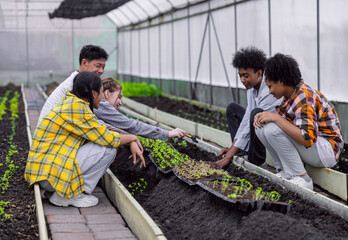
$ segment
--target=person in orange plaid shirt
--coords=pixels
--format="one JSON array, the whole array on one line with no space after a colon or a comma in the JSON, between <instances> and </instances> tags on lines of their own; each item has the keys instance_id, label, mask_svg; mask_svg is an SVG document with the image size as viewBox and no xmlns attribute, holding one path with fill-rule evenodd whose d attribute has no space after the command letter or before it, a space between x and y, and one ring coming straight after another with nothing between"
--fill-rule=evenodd
<instances>
[{"instance_id":1,"label":"person in orange plaid shirt","mask_svg":"<svg viewBox=\"0 0 348 240\"><path fill-rule=\"evenodd\" d=\"M256 129L256 134L269 151L278 173L276 175L280 177L285 178L297 185L313 190L313 182L305 170L303 162L316 167L333 167L337 162L339 155L343 149L344 143L342 136L340 123L337 114L333 105L323 94L304 83L297 62L291 56L278 53L267 60L265 70L265 81L269 88L269 92L278 99L284 97L282 103L276 107L277 113L261 112L254 116L254 125Z\"/></svg>"}]
</instances>

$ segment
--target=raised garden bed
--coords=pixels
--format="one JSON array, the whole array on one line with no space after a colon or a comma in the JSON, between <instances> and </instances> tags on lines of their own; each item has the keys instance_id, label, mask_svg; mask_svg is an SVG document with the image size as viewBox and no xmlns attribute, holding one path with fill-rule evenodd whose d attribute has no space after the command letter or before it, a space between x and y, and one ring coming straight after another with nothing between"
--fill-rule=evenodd
<instances>
[{"instance_id":1,"label":"raised garden bed","mask_svg":"<svg viewBox=\"0 0 348 240\"><path fill-rule=\"evenodd\" d=\"M199 136L202 135L208 140L226 147L230 145L230 139L229 134L210 127L204 127L204 125L198 124L162 111L157 111L143 104L130 99L124 99L125 104L137 110L142 109L141 113L157 121L176 127L186 127L184 129ZM346 201L348 201L348 177L347 173L348 163L348 144L345 144L345 149L341 154L339 163L333 169L325 168L314 168L308 165L307 170L315 183L324 189L333 194ZM145 103L152 102L152 106L157 106L157 99L154 97L138 97L137 99ZM171 108L166 108L162 106L161 109L171 112ZM168 98L166 101L172 101L170 105L175 103L176 101ZM137 105L141 105L148 109L141 108ZM182 104L178 104L179 108L181 106L187 107ZM172 118L177 118L174 122ZM267 162L272 164L271 160ZM204 110L202 107L200 111ZM187 104L189 103L183 101Z\"/></svg>"},{"instance_id":2,"label":"raised garden bed","mask_svg":"<svg viewBox=\"0 0 348 240\"><path fill-rule=\"evenodd\" d=\"M182 100L176 100L161 96L155 97L145 96L147 97L130 97L130 99L140 102L153 108L156 108L162 111L167 112L185 119L203 124L205 125L222 131L229 132L226 115L223 111L214 111L207 108L201 107L194 105Z\"/></svg>"},{"instance_id":3,"label":"raised garden bed","mask_svg":"<svg viewBox=\"0 0 348 240\"><path fill-rule=\"evenodd\" d=\"M34 191L29 190L28 185L24 179L24 173L29 147L27 136L26 122L24 112L24 107L21 96L21 91L20 87L10 84L4 87L0 87L0 98L3 98L8 90L11 90L7 97L5 113L0 121L0 174L1 178L6 175L7 177L6 184L2 184L0 195L0 201L7 203L2 205L3 211L2 215L0 210L0 235L0 239L38 239L39 234L35 209ZM19 93L18 106L18 117L14 122L14 129L11 128L12 124L11 115L11 106L10 101L15 96L15 92ZM4 178L0 182L5 183ZM4 189L4 185L9 185Z\"/></svg>"},{"instance_id":4,"label":"raised garden bed","mask_svg":"<svg viewBox=\"0 0 348 240\"><path fill-rule=\"evenodd\" d=\"M336 239L348 237L348 222L336 215L320 208L314 204L283 188L274 184L262 177L242 170L232 165L227 168L229 175L248 180L254 186L259 186L266 192L276 191L281 195L279 199L282 203L292 202L291 210L286 214L270 211L261 211L243 212L220 200L197 185L191 186L180 180L172 173L164 174L158 171L156 166L146 157L147 168L140 170L138 166L134 167L128 157L130 153L128 148L120 146L115 162L111 165L110 169L133 194L136 199L160 227L167 239L254 239L256 235L258 239L271 239L275 238L288 239ZM214 154L202 151L190 144L186 147L172 143L176 149L194 159L202 159L213 162L217 160ZM145 187L134 190L133 186L139 184Z\"/></svg>"}]
</instances>

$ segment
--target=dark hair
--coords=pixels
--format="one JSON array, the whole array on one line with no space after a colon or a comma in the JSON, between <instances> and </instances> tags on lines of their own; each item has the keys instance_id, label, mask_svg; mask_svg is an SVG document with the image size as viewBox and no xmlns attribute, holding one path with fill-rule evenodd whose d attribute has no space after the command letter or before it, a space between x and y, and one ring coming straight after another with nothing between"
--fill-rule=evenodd
<instances>
[{"instance_id":1,"label":"dark hair","mask_svg":"<svg viewBox=\"0 0 348 240\"><path fill-rule=\"evenodd\" d=\"M75 77L73 81L73 85L72 94L73 94L77 97L83 99L87 99L89 102L92 113L93 111L94 101L92 90L93 90L99 93L102 86L101 80L99 76L95 73L85 71L87 72L81 72Z\"/></svg>"},{"instance_id":2,"label":"dark hair","mask_svg":"<svg viewBox=\"0 0 348 240\"><path fill-rule=\"evenodd\" d=\"M232 63L234 67L238 69L241 68L246 68L244 69L250 68L254 69L254 72L260 70L264 71L265 63L267 59L265 54L263 51L256 48L252 46L248 46L250 47L240 49L240 50L236 52L233 58L233 62Z\"/></svg>"},{"instance_id":3,"label":"dark hair","mask_svg":"<svg viewBox=\"0 0 348 240\"><path fill-rule=\"evenodd\" d=\"M89 61L105 58L103 59L107 60L108 56L108 55L104 49L98 46L90 45L84 45L80 52L79 60L80 66L83 58Z\"/></svg>"},{"instance_id":4,"label":"dark hair","mask_svg":"<svg viewBox=\"0 0 348 240\"><path fill-rule=\"evenodd\" d=\"M295 59L288 55L277 53L272 57L267 60L265 70L265 75L266 79L273 82L277 82L279 81L283 83L284 85L294 87L300 82L301 78L301 72L300 72L298 64Z\"/></svg>"}]
</instances>

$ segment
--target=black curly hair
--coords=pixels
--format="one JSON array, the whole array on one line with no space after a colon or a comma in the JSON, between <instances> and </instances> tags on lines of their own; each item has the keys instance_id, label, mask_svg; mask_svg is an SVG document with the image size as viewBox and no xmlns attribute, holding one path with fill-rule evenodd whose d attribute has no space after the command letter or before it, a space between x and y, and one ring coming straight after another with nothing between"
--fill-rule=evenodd
<instances>
[{"instance_id":1,"label":"black curly hair","mask_svg":"<svg viewBox=\"0 0 348 240\"><path fill-rule=\"evenodd\" d=\"M86 72L81 72L77 74L73 81L73 88L71 92L73 94L77 97L83 99L88 99L91 111L93 112L94 100L92 90L93 90L99 93L102 86L102 83L100 78L96 73L90 72L84 71Z\"/></svg>"},{"instance_id":2,"label":"black curly hair","mask_svg":"<svg viewBox=\"0 0 348 240\"><path fill-rule=\"evenodd\" d=\"M261 69L263 73L265 65L266 59L267 61L266 55L263 51L256 48L252 46L248 46L250 47L243 48L236 52L233 58L233 60L232 64L235 68L239 69L240 68L246 68L244 69L250 68L254 69L254 73Z\"/></svg>"},{"instance_id":3,"label":"black curly hair","mask_svg":"<svg viewBox=\"0 0 348 240\"><path fill-rule=\"evenodd\" d=\"M292 56L279 53L277 53L272 57L267 60L265 68L265 76L268 81L276 82L281 81L284 85L293 87L295 88L297 84L301 81L302 76L297 62Z\"/></svg>"}]
</instances>

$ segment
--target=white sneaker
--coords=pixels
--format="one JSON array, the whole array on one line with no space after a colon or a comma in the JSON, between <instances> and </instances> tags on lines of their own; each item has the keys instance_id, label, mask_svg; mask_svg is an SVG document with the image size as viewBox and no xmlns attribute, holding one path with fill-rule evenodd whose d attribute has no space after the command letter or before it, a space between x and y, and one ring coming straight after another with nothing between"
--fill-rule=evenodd
<instances>
[{"instance_id":1,"label":"white sneaker","mask_svg":"<svg viewBox=\"0 0 348 240\"><path fill-rule=\"evenodd\" d=\"M288 180L291 178L282 170L278 172L275 174L275 175L281 178L283 178Z\"/></svg>"},{"instance_id":2,"label":"white sneaker","mask_svg":"<svg viewBox=\"0 0 348 240\"><path fill-rule=\"evenodd\" d=\"M313 190L313 182L311 178L310 182L308 182L306 180L299 176L294 176L296 177L291 178L289 181L304 188L309 188L307 189Z\"/></svg>"},{"instance_id":3,"label":"white sneaker","mask_svg":"<svg viewBox=\"0 0 348 240\"><path fill-rule=\"evenodd\" d=\"M66 207L70 205L72 206L79 207L92 207L98 204L98 198L94 197L93 195L89 195L82 193L70 199L66 199L57 194L57 192L54 192L52 196L49 199L49 201L53 204L57 206L61 206Z\"/></svg>"}]
</instances>

